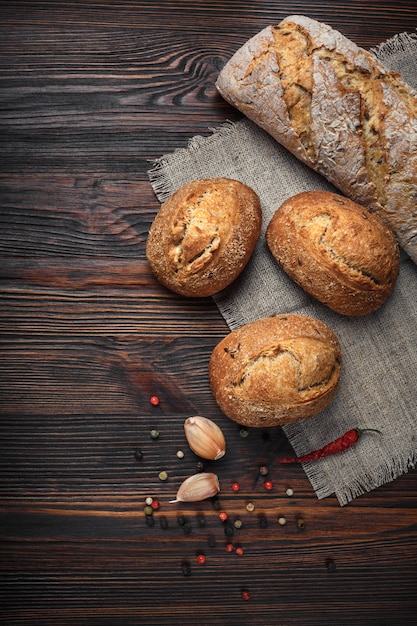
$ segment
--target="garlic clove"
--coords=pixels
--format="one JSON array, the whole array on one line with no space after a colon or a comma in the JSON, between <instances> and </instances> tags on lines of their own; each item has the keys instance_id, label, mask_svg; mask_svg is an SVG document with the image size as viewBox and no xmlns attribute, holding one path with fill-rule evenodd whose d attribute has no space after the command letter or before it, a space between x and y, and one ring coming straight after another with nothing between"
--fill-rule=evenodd
<instances>
[{"instance_id":1,"label":"garlic clove","mask_svg":"<svg viewBox=\"0 0 417 626\"><path fill-rule=\"evenodd\" d=\"M203 472L191 476L184 480L177 492L175 500L171 500L170 503L181 502L195 502L204 500L207 498L215 496L220 490L219 480L216 474Z\"/></svg>"},{"instance_id":2,"label":"garlic clove","mask_svg":"<svg viewBox=\"0 0 417 626\"><path fill-rule=\"evenodd\" d=\"M226 451L226 442L222 431L219 426L210 419L200 416L194 416L186 419L184 423L184 429L187 440L190 447L194 453L203 458L209 460L217 460L223 457Z\"/></svg>"}]
</instances>

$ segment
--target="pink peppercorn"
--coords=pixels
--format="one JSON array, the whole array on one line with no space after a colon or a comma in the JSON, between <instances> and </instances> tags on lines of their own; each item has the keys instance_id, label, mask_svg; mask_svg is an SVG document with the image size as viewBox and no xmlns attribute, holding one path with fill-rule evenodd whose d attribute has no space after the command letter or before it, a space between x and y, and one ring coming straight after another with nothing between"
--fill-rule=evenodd
<instances>
[{"instance_id":1,"label":"pink peppercorn","mask_svg":"<svg viewBox=\"0 0 417 626\"><path fill-rule=\"evenodd\" d=\"M159 404L159 400L158 396L154 395L155 396L151 396L150 401L151 404L155 406L158 406Z\"/></svg>"},{"instance_id":2,"label":"pink peppercorn","mask_svg":"<svg viewBox=\"0 0 417 626\"><path fill-rule=\"evenodd\" d=\"M221 512L220 511L219 516L220 521L225 522L228 518L228 516L226 512Z\"/></svg>"},{"instance_id":3,"label":"pink peppercorn","mask_svg":"<svg viewBox=\"0 0 417 626\"><path fill-rule=\"evenodd\" d=\"M250 599L250 595L249 591L245 590L242 590L241 595L243 600L248 601Z\"/></svg>"},{"instance_id":4,"label":"pink peppercorn","mask_svg":"<svg viewBox=\"0 0 417 626\"><path fill-rule=\"evenodd\" d=\"M204 554L201 553L197 555L196 559L198 563L203 564L206 562L206 558Z\"/></svg>"},{"instance_id":5,"label":"pink peppercorn","mask_svg":"<svg viewBox=\"0 0 417 626\"><path fill-rule=\"evenodd\" d=\"M233 552L234 548L234 545L232 543L228 543L227 545L226 543L226 552Z\"/></svg>"},{"instance_id":6,"label":"pink peppercorn","mask_svg":"<svg viewBox=\"0 0 417 626\"><path fill-rule=\"evenodd\" d=\"M156 499L154 499L151 504L152 509L157 510L160 508L160 502Z\"/></svg>"},{"instance_id":7,"label":"pink peppercorn","mask_svg":"<svg viewBox=\"0 0 417 626\"><path fill-rule=\"evenodd\" d=\"M265 481L264 484L265 489L269 491L273 489L273 485L271 481Z\"/></svg>"},{"instance_id":8,"label":"pink peppercorn","mask_svg":"<svg viewBox=\"0 0 417 626\"><path fill-rule=\"evenodd\" d=\"M240 486L239 483L235 482L232 485L232 489L235 493L236 492L240 490Z\"/></svg>"},{"instance_id":9,"label":"pink peppercorn","mask_svg":"<svg viewBox=\"0 0 417 626\"><path fill-rule=\"evenodd\" d=\"M235 552L236 552L237 555L242 556L244 552L243 548L241 547L237 547Z\"/></svg>"}]
</instances>

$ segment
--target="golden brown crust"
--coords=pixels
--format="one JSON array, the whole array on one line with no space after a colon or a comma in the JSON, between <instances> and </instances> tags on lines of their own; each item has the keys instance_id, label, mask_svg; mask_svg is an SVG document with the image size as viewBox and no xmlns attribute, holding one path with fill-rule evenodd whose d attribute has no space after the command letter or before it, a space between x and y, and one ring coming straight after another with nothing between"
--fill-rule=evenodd
<instances>
[{"instance_id":1,"label":"golden brown crust","mask_svg":"<svg viewBox=\"0 0 417 626\"><path fill-rule=\"evenodd\" d=\"M209 365L209 379L213 395L224 414L241 425L260 427L281 425L312 416L325 408L334 397L340 377L342 356L338 339L330 328L321 321L309 317L293 314L263 318L245 325L227 335L213 350Z\"/></svg>"},{"instance_id":2,"label":"golden brown crust","mask_svg":"<svg viewBox=\"0 0 417 626\"><path fill-rule=\"evenodd\" d=\"M364 315L378 309L392 292L399 270L399 249L393 234L377 216L361 206L338 194L322 191L302 192L288 199L275 213L266 230L266 240L269 248L286 273L307 292L337 312L346 315Z\"/></svg>"},{"instance_id":3,"label":"golden brown crust","mask_svg":"<svg viewBox=\"0 0 417 626\"><path fill-rule=\"evenodd\" d=\"M402 81L399 74L387 70L374 55L359 47L328 25L300 15L292 15L277 25L265 28L242 46L233 56L220 73L216 85L222 96L270 134L304 163L324 176L350 199L376 212L393 230L401 246L417 263L417 92Z\"/></svg>"},{"instance_id":4,"label":"golden brown crust","mask_svg":"<svg viewBox=\"0 0 417 626\"><path fill-rule=\"evenodd\" d=\"M174 292L187 296L209 296L219 292L231 283L241 272L250 258L260 234L262 219L261 207L259 198L253 189L238 181L225 178L212 178L193 181L183 186L168 198L161 207L150 229L146 249L147 258L153 272L159 281Z\"/></svg>"}]
</instances>

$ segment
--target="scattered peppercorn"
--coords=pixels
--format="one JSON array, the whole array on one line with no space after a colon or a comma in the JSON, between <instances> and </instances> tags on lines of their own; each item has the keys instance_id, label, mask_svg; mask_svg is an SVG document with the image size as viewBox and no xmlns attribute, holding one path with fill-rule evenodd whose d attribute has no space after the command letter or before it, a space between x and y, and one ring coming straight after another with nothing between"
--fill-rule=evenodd
<instances>
[{"instance_id":1,"label":"scattered peppercorn","mask_svg":"<svg viewBox=\"0 0 417 626\"><path fill-rule=\"evenodd\" d=\"M150 403L154 406L158 406L160 401L159 400L158 396L155 395L150 397Z\"/></svg>"},{"instance_id":2,"label":"scattered peppercorn","mask_svg":"<svg viewBox=\"0 0 417 626\"><path fill-rule=\"evenodd\" d=\"M200 473L205 471L205 466L203 462L202 461L198 461L196 465L196 471Z\"/></svg>"},{"instance_id":3,"label":"scattered peppercorn","mask_svg":"<svg viewBox=\"0 0 417 626\"><path fill-rule=\"evenodd\" d=\"M146 516L146 522L147 526L151 527L154 526L155 522L153 516Z\"/></svg>"},{"instance_id":4,"label":"scattered peppercorn","mask_svg":"<svg viewBox=\"0 0 417 626\"><path fill-rule=\"evenodd\" d=\"M191 575L191 567L190 563L186 560L183 560L181 566L181 570L183 574L183 575L187 577Z\"/></svg>"},{"instance_id":5,"label":"scattered peppercorn","mask_svg":"<svg viewBox=\"0 0 417 626\"><path fill-rule=\"evenodd\" d=\"M146 516L152 516L153 514L153 510L151 506L147 505L143 509Z\"/></svg>"},{"instance_id":6,"label":"scattered peppercorn","mask_svg":"<svg viewBox=\"0 0 417 626\"><path fill-rule=\"evenodd\" d=\"M212 499L212 506L214 510L219 510L220 508L220 503L218 497L214 496Z\"/></svg>"},{"instance_id":7,"label":"scattered peppercorn","mask_svg":"<svg viewBox=\"0 0 417 626\"><path fill-rule=\"evenodd\" d=\"M255 507L255 505L251 502L249 502L246 506L247 511L251 512L254 511Z\"/></svg>"},{"instance_id":8,"label":"scattered peppercorn","mask_svg":"<svg viewBox=\"0 0 417 626\"><path fill-rule=\"evenodd\" d=\"M204 554L203 553L199 553L196 558L197 562L201 564L204 564L206 562L206 558Z\"/></svg>"},{"instance_id":9,"label":"scattered peppercorn","mask_svg":"<svg viewBox=\"0 0 417 626\"><path fill-rule=\"evenodd\" d=\"M326 567L328 571L328 572L332 573L336 571L336 565L333 559L329 558L327 559L326 560Z\"/></svg>"},{"instance_id":10,"label":"scattered peppercorn","mask_svg":"<svg viewBox=\"0 0 417 626\"><path fill-rule=\"evenodd\" d=\"M161 481L166 481L168 478L168 473L165 471L161 471L158 476Z\"/></svg>"},{"instance_id":11,"label":"scattered peppercorn","mask_svg":"<svg viewBox=\"0 0 417 626\"><path fill-rule=\"evenodd\" d=\"M265 481L264 484L264 486L267 491L271 491L273 488L273 483L270 481Z\"/></svg>"},{"instance_id":12,"label":"scattered peppercorn","mask_svg":"<svg viewBox=\"0 0 417 626\"><path fill-rule=\"evenodd\" d=\"M294 493L293 489L289 488L286 491L286 495L290 497L294 495Z\"/></svg>"},{"instance_id":13,"label":"scattered peppercorn","mask_svg":"<svg viewBox=\"0 0 417 626\"><path fill-rule=\"evenodd\" d=\"M219 513L219 517L220 521L225 522L228 518L228 516L226 512L223 511Z\"/></svg>"},{"instance_id":14,"label":"scattered peppercorn","mask_svg":"<svg viewBox=\"0 0 417 626\"><path fill-rule=\"evenodd\" d=\"M305 522L303 518L298 518L296 521L297 528L302 529L305 527Z\"/></svg>"},{"instance_id":15,"label":"scattered peppercorn","mask_svg":"<svg viewBox=\"0 0 417 626\"><path fill-rule=\"evenodd\" d=\"M160 435L160 433L157 429L153 429L150 431L150 435L152 439L158 439Z\"/></svg>"},{"instance_id":16,"label":"scattered peppercorn","mask_svg":"<svg viewBox=\"0 0 417 626\"><path fill-rule=\"evenodd\" d=\"M177 518L177 521L180 526L182 526L186 523L186 519L183 515L179 515Z\"/></svg>"},{"instance_id":17,"label":"scattered peppercorn","mask_svg":"<svg viewBox=\"0 0 417 626\"><path fill-rule=\"evenodd\" d=\"M259 471L262 476L266 476L269 472L268 467L264 465L262 465L261 467L260 465Z\"/></svg>"},{"instance_id":18,"label":"scattered peppercorn","mask_svg":"<svg viewBox=\"0 0 417 626\"><path fill-rule=\"evenodd\" d=\"M197 516L197 523L200 528L205 527L206 523L206 521L205 517L203 513L199 513Z\"/></svg>"},{"instance_id":19,"label":"scattered peppercorn","mask_svg":"<svg viewBox=\"0 0 417 626\"><path fill-rule=\"evenodd\" d=\"M241 556L245 553L244 552L243 548L239 546L240 547L237 547L235 551L237 555Z\"/></svg>"},{"instance_id":20,"label":"scattered peppercorn","mask_svg":"<svg viewBox=\"0 0 417 626\"><path fill-rule=\"evenodd\" d=\"M234 551L234 545L231 543L227 543L225 549L227 550L225 551L230 553Z\"/></svg>"},{"instance_id":21,"label":"scattered peppercorn","mask_svg":"<svg viewBox=\"0 0 417 626\"><path fill-rule=\"evenodd\" d=\"M161 516L159 520L161 528L165 530L166 529L168 528L168 521L166 517L165 516Z\"/></svg>"},{"instance_id":22,"label":"scattered peppercorn","mask_svg":"<svg viewBox=\"0 0 417 626\"><path fill-rule=\"evenodd\" d=\"M240 529L243 525L243 524L242 520L238 519L234 521L234 526L236 529Z\"/></svg>"},{"instance_id":23,"label":"scattered peppercorn","mask_svg":"<svg viewBox=\"0 0 417 626\"><path fill-rule=\"evenodd\" d=\"M279 517L278 520L279 525L283 526L284 525L286 524L286 518L284 517Z\"/></svg>"},{"instance_id":24,"label":"scattered peppercorn","mask_svg":"<svg viewBox=\"0 0 417 626\"><path fill-rule=\"evenodd\" d=\"M267 517L265 515L261 514L258 519L259 523L259 526L262 528L266 528L268 525Z\"/></svg>"},{"instance_id":25,"label":"scattered peppercorn","mask_svg":"<svg viewBox=\"0 0 417 626\"><path fill-rule=\"evenodd\" d=\"M184 458L184 452L182 450L178 450L176 453L177 458L181 458L180 459Z\"/></svg>"},{"instance_id":26,"label":"scattered peppercorn","mask_svg":"<svg viewBox=\"0 0 417 626\"><path fill-rule=\"evenodd\" d=\"M250 595L249 591L245 590L242 590L241 593L242 599L246 601L250 600Z\"/></svg>"},{"instance_id":27,"label":"scattered peppercorn","mask_svg":"<svg viewBox=\"0 0 417 626\"><path fill-rule=\"evenodd\" d=\"M143 454L142 450L138 449L135 452L134 456L137 461L141 461L142 460L144 455Z\"/></svg>"},{"instance_id":28,"label":"scattered peppercorn","mask_svg":"<svg viewBox=\"0 0 417 626\"><path fill-rule=\"evenodd\" d=\"M225 531L226 536L233 536L234 532L234 529L232 525L228 524L226 524L224 528L224 533Z\"/></svg>"},{"instance_id":29,"label":"scattered peppercorn","mask_svg":"<svg viewBox=\"0 0 417 626\"><path fill-rule=\"evenodd\" d=\"M249 434L249 430L246 428L242 427L239 429L239 433L242 438L246 438Z\"/></svg>"},{"instance_id":30,"label":"scattered peppercorn","mask_svg":"<svg viewBox=\"0 0 417 626\"><path fill-rule=\"evenodd\" d=\"M240 486L238 482L234 482L232 485L232 491L236 492L240 490Z\"/></svg>"},{"instance_id":31,"label":"scattered peppercorn","mask_svg":"<svg viewBox=\"0 0 417 626\"><path fill-rule=\"evenodd\" d=\"M151 497L147 497L145 500L145 504L149 506L152 504L153 500L153 498Z\"/></svg>"},{"instance_id":32,"label":"scattered peppercorn","mask_svg":"<svg viewBox=\"0 0 417 626\"><path fill-rule=\"evenodd\" d=\"M192 527L190 523L188 522L186 522L183 526L183 528L184 534L189 535L191 532L192 531Z\"/></svg>"},{"instance_id":33,"label":"scattered peppercorn","mask_svg":"<svg viewBox=\"0 0 417 626\"><path fill-rule=\"evenodd\" d=\"M151 504L152 509L157 510L159 510L160 506L160 504L159 500L155 499L154 499Z\"/></svg>"}]
</instances>

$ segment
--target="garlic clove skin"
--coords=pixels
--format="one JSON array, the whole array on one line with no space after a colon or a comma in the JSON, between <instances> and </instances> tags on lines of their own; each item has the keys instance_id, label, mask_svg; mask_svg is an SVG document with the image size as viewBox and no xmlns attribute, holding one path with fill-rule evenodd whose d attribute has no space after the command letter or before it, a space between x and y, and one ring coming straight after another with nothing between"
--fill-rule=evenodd
<instances>
[{"instance_id":1,"label":"garlic clove skin","mask_svg":"<svg viewBox=\"0 0 417 626\"><path fill-rule=\"evenodd\" d=\"M194 416L186 419L184 423L184 429L188 444L193 452L204 459L211 460L217 460L223 457L226 451L226 442L222 431L219 426L210 419L200 416Z\"/></svg>"},{"instance_id":2,"label":"garlic clove skin","mask_svg":"<svg viewBox=\"0 0 417 626\"><path fill-rule=\"evenodd\" d=\"M184 480L180 486L176 495L176 499L170 501L170 503L183 502L194 502L201 501L214 496L220 491L220 487L218 477L216 474L202 472L191 476Z\"/></svg>"}]
</instances>

